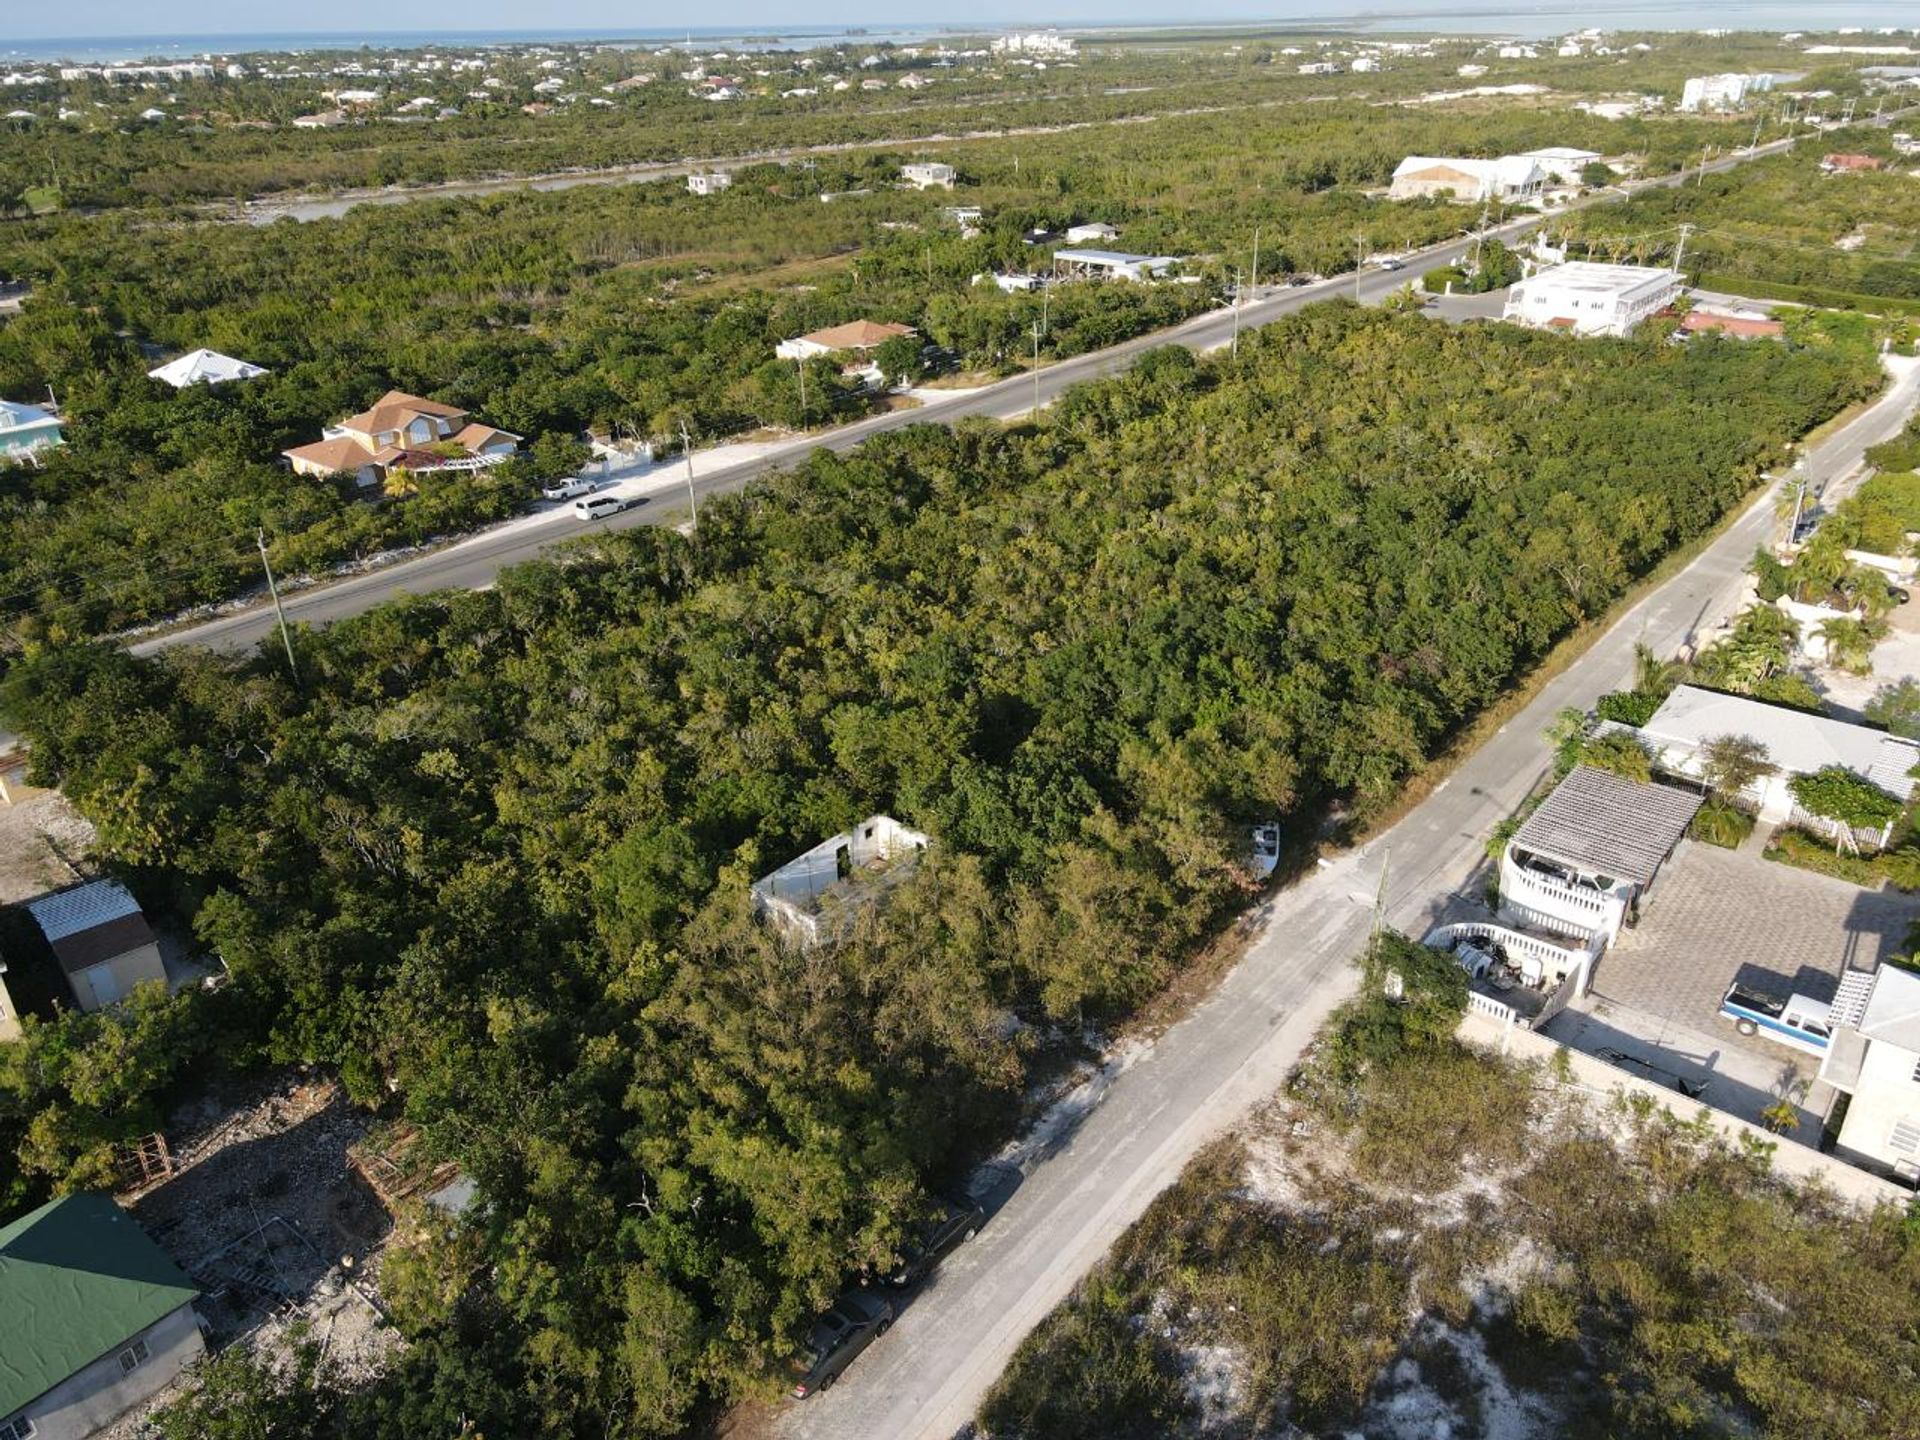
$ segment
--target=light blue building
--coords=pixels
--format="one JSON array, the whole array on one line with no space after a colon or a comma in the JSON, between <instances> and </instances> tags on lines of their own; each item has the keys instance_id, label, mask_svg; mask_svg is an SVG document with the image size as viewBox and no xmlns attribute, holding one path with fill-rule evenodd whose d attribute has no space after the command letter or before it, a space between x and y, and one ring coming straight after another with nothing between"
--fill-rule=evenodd
<instances>
[{"instance_id":1,"label":"light blue building","mask_svg":"<svg viewBox=\"0 0 1920 1440\"><path fill-rule=\"evenodd\" d=\"M40 450L64 444L64 440L59 417L45 409L36 406L0 400L0 460L16 461L31 458Z\"/></svg>"}]
</instances>

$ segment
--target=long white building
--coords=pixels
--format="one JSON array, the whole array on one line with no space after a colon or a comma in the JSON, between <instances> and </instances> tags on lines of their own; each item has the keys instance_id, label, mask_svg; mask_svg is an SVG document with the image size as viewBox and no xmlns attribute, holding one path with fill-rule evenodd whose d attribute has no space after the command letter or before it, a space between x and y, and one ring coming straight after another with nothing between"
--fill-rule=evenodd
<instances>
[{"instance_id":1,"label":"long white building","mask_svg":"<svg viewBox=\"0 0 1920 1440\"><path fill-rule=\"evenodd\" d=\"M1775 78L1769 73L1724 73L1716 75L1689 78L1685 83L1678 109L1686 113L1733 110L1742 107L1748 95L1771 91Z\"/></svg>"},{"instance_id":2,"label":"long white building","mask_svg":"<svg viewBox=\"0 0 1920 1440\"><path fill-rule=\"evenodd\" d=\"M1582 261L1550 266L1511 287L1502 318L1535 327L1565 329L1581 335L1627 336L1642 320L1668 307L1681 292L1682 280L1678 272L1655 267L1616 265Z\"/></svg>"}]
</instances>

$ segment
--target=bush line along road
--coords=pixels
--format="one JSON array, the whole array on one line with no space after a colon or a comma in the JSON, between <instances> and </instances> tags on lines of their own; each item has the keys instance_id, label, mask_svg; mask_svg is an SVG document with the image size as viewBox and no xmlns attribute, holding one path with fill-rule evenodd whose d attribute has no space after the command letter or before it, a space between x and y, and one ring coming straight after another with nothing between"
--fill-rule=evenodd
<instances>
[{"instance_id":1,"label":"bush line along road","mask_svg":"<svg viewBox=\"0 0 1920 1440\"><path fill-rule=\"evenodd\" d=\"M512 524L436 551L345 580L313 587L285 597L288 620L322 625L372 608L401 593L489 586L502 568L536 557L558 541L576 537L578 529ZM773 453L695 477L695 498L735 492L768 471L797 461L814 448L846 452L873 435L914 424L951 423L966 417L1013 419L1033 408L1035 379L1026 374L917 408L869 418L785 445ZM1230 342L1237 320L1223 309L1173 327L1051 365L1038 373L1039 403L1048 405L1069 387L1124 369L1143 351L1173 342L1204 351ZM1241 307L1238 325L1254 328L1317 301L1344 296L1374 304L1418 276L1419 270L1449 264L1464 257L1473 242L1466 238L1410 256L1402 271L1373 270L1340 276ZM186 643L233 651L250 649L271 633L275 621L271 607L263 604L135 643L133 652L145 655ZM668 494L598 524L603 528L622 529L680 518L679 502ZM1776 141L1751 152L1724 157L1705 166L1709 174L1788 149L1791 141ZM1541 224L1543 217L1531 215L1489 230L1490 237L1509 239ZM1627 192L1679 184L1696 169L1627 187ZM1606 203L1617 197L1605 194L1576 204Z\"/></svg>"},{"instance_id":2,"label":"bush line along road","mask_svg":"<svg viewBox=\"0 0 1920 1440\"><path fill-rule=\"evenodd\" d=\"M1679 573L1626 610L1578 662L1554 679L1429 796L1384 834L1274 897L1253 946L1209 998L1116 1077L1075 1133L1030 1173L980 1235L946 1262L930 1287L830 1394L810 1400L786 1417L779 1433L809 1440L947 1440L968 1422L1026 1334L1048 1314L1204 1145L1280 1086L1325 1017L1353 988L1352 957L1363 947L1384 875L1389 890L1386 923L1418 935L1449 893L1467 887L1491 825L1512 812L1548 770L1552 756L1543 731L1566 706L1587 709L1631 674L1636 642L1670 655L1736 608L1748 561L1773 524L1773 485ZM1861 465L1865 449L1897 435L1920 403L1920 367L1914 367L1871 407L1806 451L1806 478L1820 487Z\"/></svg>"}]
</instances>

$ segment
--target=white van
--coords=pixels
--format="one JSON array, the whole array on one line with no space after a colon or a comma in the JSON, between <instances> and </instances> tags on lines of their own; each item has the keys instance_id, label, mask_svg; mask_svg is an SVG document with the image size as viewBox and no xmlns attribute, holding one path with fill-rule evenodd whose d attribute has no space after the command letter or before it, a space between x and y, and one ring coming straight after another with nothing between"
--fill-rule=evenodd
<instances>
[{"instance_id":1,"label":"white van","mask_svg":"<svg viewBox=\"0 0 1920 1440\"><path fill-rule=\"evenodd\" d=\"M575 518L584 521L592 521L607 518L631 508L637 501L613 495L599 495L575 499L572 507Z\"/></svg>"}]
</instances>

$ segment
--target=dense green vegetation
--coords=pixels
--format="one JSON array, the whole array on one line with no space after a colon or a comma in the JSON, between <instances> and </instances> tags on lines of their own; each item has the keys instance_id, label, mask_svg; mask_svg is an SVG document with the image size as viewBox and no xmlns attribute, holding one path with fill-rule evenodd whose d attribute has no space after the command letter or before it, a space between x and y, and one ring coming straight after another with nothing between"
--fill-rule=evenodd
<instances>
[{"instance_id":1,"label":"dense green vegetation","mask_svg":"<svg viewBox=\"0 0 1920 1440\"><path fill-rule=\"evenodd\" d=\"M1677 187L1649 190L1623 204L1584 210L1555 225L1595 259L1670 261L1677 250L1682 222L1695 227L1686 244L1686 269L1712 287L1744 290L1748 280L1760 283L1751 293L1766 295L1769 285L1831 291L1842 305L1850 295L1863 308L1882 298L1897 302L1920 300L1920 186L1907 172L1913 161L1896 158L1887 131L1862 127L1804 138L1790 154L1766 158ZM1866 153L1883 159L1881 171L1827 175L1818 169L1822 156L1833 151ZM1818 304L1828 303L1820 294L1779 293Z\"/></svg>"},{"instance_id":2,"label":"dense green vegetation","mask_svg":"<svg viewBox=\"0 0 1920 1440\"><path fill-rule=\"evenodd\" d=\"M1597 1105L1544 1072L1462 1047L1450 1034L1461 1003L1446 996L1448 960L1391 936L1369 966L1364 996L1335 1018L1274 1122L1294 1129L1283 1161L1294 1194L1279 1203L1260 1198L1245 1143L1228 1140L1206 1152L1116 1245L1107 1260L1025 1343L981 1411L988 1440L1054 1440L1267 1432L1287 1421L1311 1433L1412 1433L1367 1402L1406 1385L1402 1358L1451 1412L1449 1433L1480 1433L1492 1380L1533 1401L1568 1440L1665 1440L1671 1436L1868 1439L1915 1433L1920 1417L1909 1378L1920 1352L1909 1318L1920 1299L1920 1223L1889 1205L1863 1218L1822 1189L1772 1177L1763 1147L1732 1147L1704 1122L1684 1122L1643 1099ZM1240 1378L1224 1410L1201 1414L1191 1378L1219 1353L1225 1347ZM1403 1006L1383 999L1376 981L1389 965L1410 980ZM1339 1138L1335 1154L1318 1140L1325 1127Z\"/></svg>"},{"instance_id":3,"label":"dense green vegetation","mask_svg":"<svg viewBox=\"0 0 1920 1440\"><path fill-rule=\"evenodd\" d=\"M1295 314L1216 362L1161 349L1115 380L1070 393L1039 429L904 430L704 510L696 534L636 530L506 574L494 590L406 601L298 638L300 689L277 663L180 652L150 663L105 646L30 654L7 678L4 713L152 902L180 909L232 977L218 992L113 1019L38 1024L0 1055L0 1136L14 1205L98 1173L103 1147L141 1127L164 1082L212 1050L234 1065L310 1060L338 1068L357 1100L399 1105L482 1184L487 1278L435 1319L377 1401L428 1434L462 1412L493 1433L665 1435L704 1397L747 1392L850 1270L884 1261L923 1193L1001 1132L1051 1026L1124 1014L1156 991L1248 885L1239 860L1250 818L1310 821L1336 796L1364 817L1575 625L1603 612L1635 574L1711 525L1796 435L1873 385L1872 367L1846 355L1731 344L1579 343L1510 327L1461 328L1334 303ZM875 809L937 837L924 869L836 950L786 951L750 916L749 879Z\"/></svg>"}]
</instances>

